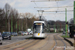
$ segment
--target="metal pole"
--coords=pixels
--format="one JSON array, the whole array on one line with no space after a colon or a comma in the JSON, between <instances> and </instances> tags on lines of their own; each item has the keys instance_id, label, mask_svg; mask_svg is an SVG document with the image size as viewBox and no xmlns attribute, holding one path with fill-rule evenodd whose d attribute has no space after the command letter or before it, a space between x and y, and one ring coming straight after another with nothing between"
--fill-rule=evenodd
<instances>
[{"instance_id":1,"label":"metal pole","mask_svg":"<svg viewBox=\"0 0 75 50\"><path fill-rule=\"evenodd\" d=\"M74 2L74 26L75 24L75 0ZM74 33L74 44L75 46L75 35ZM75 50L75 47L74 45L74 48L74 50Z\"/></svg>"},{"instance_id":2,"label":"metal pole","mask_svg":"<svg viewBox=\"0 0 75 50\"><path fill-rule=\"evenodd\" d=\"M55 31L55 23L54 25L54 33Z\"/></svg>"},{"instance_id":3,"label":"metal pole","mask_svg":"<svg viewBox=\"0 0 75 50\"><path fill-rule=\"evenodd\" d=\"M16 33L17 31L17 17L16 19Z\"/></svg>"},{"instance_id":4,"label":"metal pole","mask_svg":"<svg viewBox=\"0 0 75 50\"><path fill-rule=\"evenodd\" d=\"M6 32L7 30L7 25L8 27L7 22L7 11L6 14Z\"/></svg>"},{"instance_id":5,"label":"metal pole","mask_svg":"<svg viewBox=\"0 0 75 50\"><path fill-rule=\"evenodd\" d=\"M67 13L67 9L65 7L65 22L67 23ZM67 24L66 25L65 29L66 31L66 37L67 35Z\"/></svg>"},{"instance_id":6,"label":"metal pole","mask_svg":"<svg viewBox=\"0 0 75 50\"><path fill-rule=\"evenodd\" d=\"M27 29L27 16L26 18L26 31Z\"/></svg>"},{"instance_id":7,"label":"metal pole","mask_svg":"<svg viewBox=\"0 0 75 50\"><path fill-rule=\"evenodd\" d=\"M7 20L8 20L7 15L8 10L7 12L7 7L6 5L6 31L8 31L8 27L7 29L8 25L8 21Z\"/></svg>"},{"instance_id":8,"label":"metal pole","mask_svg":"<svg viewBox=\"0 0 75 50\"><path fill-rule=\"evenodd\" d=\"M75 23L75 0L74 2L74 25Z\"/></svg>"},{"instance_id":9,"label":"metal pole","mask_svg":"<svg viewBox=\"0 0 75 50\"><path fill-rule=\"evenodd\" d=\"M17 31L17 18L18 14L15 15L17 15L16 18L16 33Z\"/></svg>"},{"instance_id":10,"label":"metal pole","mask_svg":"<svg viewBox=\"0 0 75 50\"><path fill-rule=\"evenodd\" d=\"M19 32L20 30L20 18L19 20Z\"/></svg>"},{"instance_id":11,"label":"metal pole","mask_svg":"<svg viewBox=\"0 0 75 50\"><path fill-rule=\"evenodd\" d=\"M22 20L22 32L23 30L23 18Z\"/></svg>"},{"instance_id":12,"label":"metal pole","mask_svg":"<svg viewBox=\"0 0 75 50\"><path fill-rule=\"evenodd\" d=\"M11 15L11 32L13 32L13 19Z\"/></svg>"},{"instance_id":13,"label":"metal pole","mask_svg":"<svg viewBox=\"0 0 75 50\"><path fill-rule=\"evenodd\" d=\"M8 13L8 32L10 32L10 18ZM8 12L9 14L9 9Z\"/></svg>"}]
</instances>

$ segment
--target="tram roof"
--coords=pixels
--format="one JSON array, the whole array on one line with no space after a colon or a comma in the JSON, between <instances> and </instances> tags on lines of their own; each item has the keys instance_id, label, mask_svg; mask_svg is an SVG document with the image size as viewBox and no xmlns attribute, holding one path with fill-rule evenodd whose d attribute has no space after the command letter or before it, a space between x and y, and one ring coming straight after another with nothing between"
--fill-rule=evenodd
<instances>
[{"instance_id":1,"label":"tram roof","mask_svg":"<svg viewBox=\"0 0 75 50\"><path fill-rule=\"evenodd\" d=\"M34 21L34 23L46 23L43 21Z\"/></svg>"}]
</instances>

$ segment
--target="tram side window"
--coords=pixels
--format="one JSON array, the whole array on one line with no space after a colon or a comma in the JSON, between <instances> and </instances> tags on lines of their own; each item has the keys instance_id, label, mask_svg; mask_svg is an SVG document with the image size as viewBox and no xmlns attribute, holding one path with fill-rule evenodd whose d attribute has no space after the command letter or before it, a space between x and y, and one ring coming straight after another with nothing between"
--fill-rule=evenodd
<instances>
[{"instance_id":1,"label":"tram side window","mask_svg":"<svg viewBox=\"0 0 75 50\"><path fill-rule=\"evenodd\" d=\"M44 28L44 24L42 24L42 33L46 32L45 31Z\"/></svg>"}]
</instances>

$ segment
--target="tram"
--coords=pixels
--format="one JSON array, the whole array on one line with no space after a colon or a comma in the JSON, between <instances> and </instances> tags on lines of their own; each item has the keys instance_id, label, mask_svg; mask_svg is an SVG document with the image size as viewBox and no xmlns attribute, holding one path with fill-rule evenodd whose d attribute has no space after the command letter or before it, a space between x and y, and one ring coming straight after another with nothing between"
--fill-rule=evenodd
<instances>
[{"instance_id":1,"label":"tram","mask_svg":"<svg viewBox=\"0 0 75 50\"><path fill-rule=\"evenodd\" d=\"M45 27L46 25L44 21L34 21L33 28L33 38L46 38L47 34L45 32Z\"/></svg>"}]
</instances>

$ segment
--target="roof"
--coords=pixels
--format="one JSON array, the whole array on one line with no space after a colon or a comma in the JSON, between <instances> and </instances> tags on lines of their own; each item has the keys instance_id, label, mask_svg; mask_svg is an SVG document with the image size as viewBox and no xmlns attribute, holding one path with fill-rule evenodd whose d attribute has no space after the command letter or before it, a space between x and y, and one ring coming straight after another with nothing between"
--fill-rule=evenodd
<instances>
[{"instance_id":1,"label":"roof","mask_svg":"<svg viewBox=\"0 0 75 50\"><path fill-rule=\"evenodd\" d=\"M34 21L34 23L46 23L43 21Z\"/></svg>"}]
</instances>

